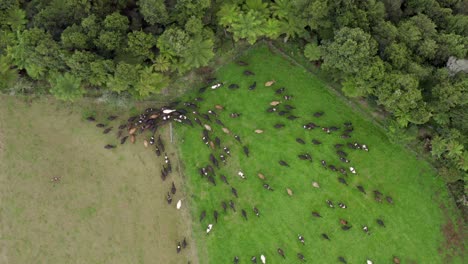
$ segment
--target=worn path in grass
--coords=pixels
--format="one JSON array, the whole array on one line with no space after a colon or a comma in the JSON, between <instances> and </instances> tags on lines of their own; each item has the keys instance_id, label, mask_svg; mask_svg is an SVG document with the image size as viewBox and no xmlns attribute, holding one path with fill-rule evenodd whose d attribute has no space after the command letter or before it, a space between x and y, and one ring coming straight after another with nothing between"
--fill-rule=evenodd
<instances>
[{"instance_id":1,"label":"worn path in grass","mask_svg":"<svg viewBox=\"0 0 468 264\"><path fill-rule=\"evenodd\" d=\"M442 244L444 239L441 227L448 219L439 205L444 204L453 212L448 194L443 182L426 162L418 159L403 147L390 143L382 130L369 121L353 111L316 79L304 70L271 53L264 45L247 52L241 59L249 63L249 67L242 67L233 63L226 65L217 72L218 79L224 82L224 86L215 90L208 89L205 93L194 93L185 97L186 101L201 97L199 113L205 113L219 104L225 107L223 111L218 110L219 118L233 134L222 133L221 125L200 119L214 128L209 138L220 137L222 146L230 146L232 155L216 174L216 187L200 176L198 169L209 164L209 154L214 153L217 157L222 153L221 149L212 150L202 142L202 128L196 125L196 129L181 125L177 127L177 137L190 191L193 195L191 199L194 231L197 239L201 263L230 263L235 256L239 256L242 263L249 263L252 256L266 255L268 263L298 263L296 254L301 252L310 263L338 263L338 256L342 256L350 263L365 263L366 258L378 263L390 263L393 256L398 256L405 263L446 263ZM350 164L340 162L333 144L356 141L368 146L370 151L355 150L345 147ZM345 176L348 186L338 182L339 173L323 168L320 164L321 159L338 167L355 167L358 174ZM305 130L301 125L312 121L322 126L337 126L342 129L338 132L327 134L319 129ZM340 138L345 121L352 121L354 129L351 140ZM394 205L384 201L380 203L374 200L373 189L393 197ZM221 201L235 201L237 212L229 210L225 213L221 207ZM283 101L277 112L269 114L266 110L272 100ZM292 100L286 101L274 91L281 87L286 87L284 94L293 96ZM284 109L284 104L289 104L297 108L283 116L277 114ZM339 219L346 219L352 227L349 231L342 231ZM313 162L299 160L297 154L310 153ZM282 260L276 251L279 246L286 253L286 260ZM213 214L214 209L220 213L219 223L214 223ZM209 236L205 234L206 225L213 223L213 229ZM248 178L242 181L236 174L241 169ZM326 114L318 119L311 114L323 110ZM328 198L335 203L335 209L329 208L325 202ZM271 193L261 186L266 182L275 190ZM198 218L203 210L207 212L207 217L200 223ZM265 87L264 83L270 80L277 80L273 87ZM220 174L227 176L230 186L221 182ZM253 215L252 206L260 209L260 218ZM242 150L243 145L250 149L250 157L246 157ZM366 188L367 194L363 194L356 189L357 184ZM305 236L305 245L300 244L297 238L298 234ZM228 116L234 111L242 115L235 120ZM318 211L323 218L312 218L311 211ZM255 76L244 76L243 71L248 69L254 72ZM236 188L240 198L235 198L231 192L231 187ZM234 133L242 138L242 145L233 139ZM337 208L338 201L347 204L347 209ZM256 176L261 171L267 178L264 182ZM385 222L385 227L380 227L375 221L379 218ZM285 160L291 167L280 166L278 160ZM255 80L258 84L255 90L247 89ZM312 181L317 181L322 188L317 189L312 187ZM241 209L246 209L248 220L242 218ZM301 117L295 120L285 119L290 114ZM322 145L312 145L312 138L321 141ZM240 89L228 89L230 84L238 84ZM289 197L285 188L293 189L294 195ZM369 235L361 230L364 225L369 226ZM302 138L307 144L298 144L295 138ZM275 130L274 125L280 123L286 126ZM254 134L255 129L265 130L263 134ZM330 241L323 239L322 233L328 234ZM455 256L452 263L460 263Z\"/></svg>"},{"instance_id":2,"label":"worn path in grass","mask_svg":"<svg viewBox=\"0 0 468 264\"><path fill-rule=\"evenodd\" d=\"M116 144L115 130L120 121L113 122L114 130L106 136L92 123L83 120L82 114L92 109L98 113L97 121L105 121L106 113L121 113L122 109L80 103L71 105L47 99L36 100L31 103L9 97L0 97L0 263L149 263L178 263L197 262L191 234L188 211L176 211L175 204L168 206L164 198L170 187L171 179L177 183L178 191L175 201L183 197L181 182L174 172L167 182L162 183L159 175L161 162L138 141L136 145L127 144L114 150L107 150L102 147L107 143ZM176 254L176 240L182 240L186 235L190 246L180 254ZM170 156L174 158L172 146L167 144ZM58 183L51 182L51 177L61 177Z\"/></svg>"}]
</instances>

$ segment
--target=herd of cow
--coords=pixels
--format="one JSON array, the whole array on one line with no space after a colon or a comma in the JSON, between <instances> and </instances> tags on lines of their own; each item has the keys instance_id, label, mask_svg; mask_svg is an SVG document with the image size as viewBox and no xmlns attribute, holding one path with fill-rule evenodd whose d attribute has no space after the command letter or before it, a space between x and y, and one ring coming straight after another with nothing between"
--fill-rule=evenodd
<instances>
[{"instance_id":1,"label":"herd of cow","mask_svg":"<svg viewBox=\"0 0 468 264\"><path fill-rule=\"evenodd\" d=\"M231 131L220 119L220 114L225 108L221 105L214 105L214 108L204 112L200 112L200 103L204 98L198 97L188 102L174 102L164 107L158 108L149 108L139 115L130 117L127 122L118 127L117 136L123 145L129 137L130 142L135 143L137 135L143 135L146 131L150 131L150 137L143 140L144 147L152 147L156 155L164 157L161 174L161 178L164 182L172 171L172 166L160 136L156 136L157 129L169 122L173 121L193 127L198 126L202 129L201 140L212 151L207 160L208 165L198 168L200 176L213 186L217 185L217 174L223 183L230 187L233 197L238 199L239 195L236 188L230 184L226 175L216 173L222 164L226 164L231 155L230 146L215 135L214 131L218 130L233 138L233 142L239 143L246 158L251 156L250 149L243 142L240 136ZM357 174L356 168L349 166L350 162L346 149L369 151L368 145L353 141L342 144L335 144L334 148L341 165L331 164L324 160L319 160L322 167L338 174L337 180L341 184L349 186L345 177L348 173ZM340 139L350 139L354 129L352 122L344 122L341 128L337 126L322 126L313 122L308 122L302 125L303 129L309 130L320 129L326 134L340 133ZM282 118L293 120L300 118L290 113L295 107L289 103L284 103L278 100L272 100L266 111L272 114L276 113ZM384 200L390 204L394 203L393 198L383 194L378 190L372 190L374 199L380 203ZM220 205L224 213L230 208L233 212L237 212L234 198L227 201L222 201ZM218 223L220 212L213 210L212 215L215 222L206 224L206 234L212 232L214 225ZM224 86L223 82L214 82L209 86L199 89L199 95L209 90L215 90ZM292 100L293 96L284 94L287 90L283 87L275 90L275 95L280 97L286 102ZM334 208L335 204L342 209L346 209L347 205L342 201L324 200L327 207ZM166 202L170 205L177 190L173 181L171 188L167 193ZM270 191L274 191L273 187L266 183L266 178L262 173L258 173L264 189ZM345 219L338 219L343 231L350 230L353 226ZM301 160L312 161L311 155L307 153L299 153L297 158ZM322 111L310 113L318 123L325 113ZM187 246L185 237L182 243L177 242L177 253ZM240 208L241 215L247 222L249 209ZM97 127L104 128L103 133L109 133L113 128L98 123ZM369 224L362 224L361 229L365 233L370 235ZM260 210L253 205L251 211L256 217L260 217ZM247 175L240 169L236 174L243 180L247 179ZM286 252L281 248L277 248L277 252L282 258L286 258ZM295 254L299 261L306 261L305 256L300 252ZM383 219L376 219L376 224L383 229L385 224ZM289 163L284 160L277 160L280 166L290 167ZM229 114L229 118L238 118L243 114L235 112ZM200 215L199 222L204 221L207 215L206 209ZM362 194L368 194L362 185L355 186ZM306 238L299 233L298 238L299 243L305 244ZM282 129L286 124L279 122L273 126L277 129ZM322 218L321 214L317 211L312 211L312 217ZM260 254L260 263L267 263L265 254ZM230 84L227 89L240 89L238 84ZM299 144L307 144L303 138L296 138L295 141ZM332 240L328 234L322 232L321 237L326 240ZM318 145L323 144L319 139L313 139L311 144ZM257 255L249 257L251 263L257 263ZM337 261L347 263L346 259L342 256L338 256ZM256 89L257 82L253 82L248 89L252 90ZM255 75L252 71L247 70L243 73L248 76ZM239 263L241 257L234 256L233 263ZM271 86L276 82L272 80L265 83L265 86ZM287 195L293 196L293 190L286 188ZM401 262L398 257L393 257L393 262L397 264ZM115 145L107 144L104 148L109 149L115 148ZM319 182L313 182L313 187L320 188ZM264 130L258 129L253 133L262 134ZM178 210L182 204L180 199L176 206ZM238 62L242 66L248 66L246 62ZM373 264L372 260L367 259L367 264ZM110 116L108 120L114 120L116 116ZM94 117L89 117L88 120L95 121Z\"/></svg>"}]
</instances>

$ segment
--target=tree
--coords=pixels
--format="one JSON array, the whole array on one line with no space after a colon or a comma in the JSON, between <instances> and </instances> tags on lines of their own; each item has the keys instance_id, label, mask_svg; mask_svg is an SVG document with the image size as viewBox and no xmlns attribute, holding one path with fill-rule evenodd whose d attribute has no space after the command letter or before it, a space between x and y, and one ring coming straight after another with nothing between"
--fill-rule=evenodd
<instances>
[{"instance_id":1,"label":"tree","mask_svg":"<svg viewBox=\"0 0 468 264\"><path fill-rule=\"evenodd\" d=\"M205 14L205 10L211 6L211 0L178 0L175 5L174 10L174 12L177 22L182 25L186 22L188 18L193 17L191 16L201 18Z\"/></svg>"},{"instance_id":2,"label":"tree","mask_svg":"<svg viewBox=\"0 0 468 264\"><path fill-rule=\"evenodd\" d=\"M168 58L164 56L161 55L157 57L153 65L154 70L160 72L165 72L169 71L171 64Z\"/></svg>"},{"instance_id":3,"label":"tree","mask_svg":"<svg viewBox=\"0 0 468 264\"><path fill-rule=\"evenodd\" d=\"M146 97L152 93L158 92L169 84L169 79L165 76L160 73L154 72L151 67L146 67L141 69L139 73L139 78L137 83L135 83L134 89L135 93L138 98L142 98Z\"/></svg>"},{"instance_id":4,"label":"tree","mask_svg":"<svg viewBox=\"0 0 468 264\"><path fill-rule=\"evenodd\" d=\"M76 77L69 73L63 74L54 74L49 80L51 87L50 92L58 99L66 101L73 101L81 97L85 92L81 86L81 79Z\"/></svg>"},{"instance_id":5,"label":"tree","mask_svg":"<svg viewBox=\"0 0 468 264\"><path fill-rule=\"evenodd\" d=\"M177 58L181 54L182 54L187 47L190 40L190 36L186 32L181 29L176 27L171 27L173 28L166 29L162 35L158 38L157 43L157 47L159 48L161 55L165 56L171 60Z\"/></svg>"},{"instance_id":6,"label":"tree","mask_svg":"<svg viewBox=\"0 0 468 264\"><path fill-rule=\"evenodd\" d=\"M17 8L13 8L8 11L7 19L5 20L6 24L10 26L13 32L14 31L24 29L24 28L28 21L27 22L26 16L26 12L18 7Z\"/></svg>"},{"instance_id":7,"label":"tree","mask_svg":"<svg viewBox=\"0 0 468 264\"><path fill-rule=\"evenodd\" d=\"M377 43L370 35L359 28L352 28L344 27L337 32L333 41L325 43L323 47L323 68L328 71L333 72L337 71L345 75L350 74L355 74L361 71L376 54L377 50Z\"/></svg>"},{"instance_id":8,"label":"tree","mask_svg":"<svg viewBox=\"0 0 468 264\"><path fill-rule=\"evenodd\" d=\"M196 37L189 41L187 49L185 49L181 55L182 59L182 63L186 69L199 68L197 67L206 66L210 60L214 57L213 46L213 41L210 39L203 39L200 37Z\"/></svg>"},{"instance_id":9,"label":"tree","mask_svg":"<svg viewBox=\"0 0 468 264\"><path fill-rule=\"evenodd\" d=\"M131 91L134 85L139 81L140 71L143 67L140 65L134 65L123 62L119 62L116 66L113 76L108 79L107 86L110 90L119 93L126 91Z\"/></svg>"},{"instance_id":10,"label":"tree","mask_svg":"<svg viewBox=\"0 0 468 264\"><path fill-rule=\"evenodd\" d=\"M127 34L127 46L126 51L136 56L140 56L146 59L152 59L154 55L151 49L156 45L156 41L155 37L151 34L144 33L143 31L134 31Z\"/></svg>"},{"instance_id":11,"label":"tree","mask_svg":"<svg viewBox=\"0 0 468 264\"><path fill-rule=\"evenodd\" d=\"M307 43L304 50L304 56L311 61L316 61L320 59L321 57L321 48L315 43Z\"/></svg>"},{"instance_id":12,"label":"tree","mask_svg":"<svg viewBox=\"0 0 468 264\"><path fill-rule=\"evenodd\" d=\"M217 14L217 15L219 19L219 23L221 26L229 28L237 19L238 17L238 13L240 13L240 7L234 4L226 3L228 4L223 4Z\"/></svg>"},{"instance_id":13,"label":"tree","mask_svg":"<svg viewBox=\"0 0 468 264\"><path fill-rule=\"evenodd\" d=\"M18 77L18 74L16 70L11 68L7 57L5 56L0 56L0 91L8 88L14 85Z\"/></svg>"},{"instance_id":14,"label":"tree","mask_svg":"<svg viewBox=\"0 0 468 264\"><path fill-rule=\"evenodd\" d=\"M139 0L136 4L140 7L140 11L143 16L145 21L152 25L160 24L164 25L170 22L169 19L169 15L165 5L164 0Z\"/></svg>"},{"instance_id":15,"label":"tree","mask_svg":"<svg viewBox=\"0 0 468 264\"><path fill-rule=\"evenodd\" d=\"M83 32L83 28L77 25L73 25L68 27L62 32L61 37L61 42L63 46L64 47L68 49L85 49L89 48L89 39L87 35Z\"/></svg>"},{"instance_id":16,"label":"tree","mask_svg":"<svg viewBox=\"0 0 468 264\"><path fill-rule=\"evenodd\" d=\"M235 41L238 41L242 39L246 39L250 44L254 44L259 37L263 35L263 22L258 12L252 9L245 13L240 13L237 18L232 25L231 29L227 29L232 32Z\"/></svg>"}]
</instances>

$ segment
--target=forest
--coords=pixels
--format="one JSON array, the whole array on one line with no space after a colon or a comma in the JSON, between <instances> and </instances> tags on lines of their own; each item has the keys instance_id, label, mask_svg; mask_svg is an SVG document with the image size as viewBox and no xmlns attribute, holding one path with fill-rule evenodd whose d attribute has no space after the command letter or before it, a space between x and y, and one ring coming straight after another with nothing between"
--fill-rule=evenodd
<instances>
[{"instance_id":1,"label":"forest","mask_svg":"<svg viewBox=\"0 0 468 264\"><path fill-rule=\"evenodd\" d=\"M5 93L40 94L49 93L59 99L72 101L96 91L131 96L137 100L156 95L174 79L200 67L210 66L222 46L235 47L242 43L254 44L259 41L278 41L299 46L301 54L328 76L331 82L339 84L343 93L349 97L366 99L390 114L386 121L389 133L397 141L406 143L415 139L429 151L437 168L446 181L453 184L458 204L463 204L464 178L468 169L468 116L467 112L468 94L467 72L450 70L446 66L449 58L468 59L468 2L460 0L178 0L4 0L0 3L0 91ZM422 136L420 130L429 131Z\"/></svg>"}]
</instances>

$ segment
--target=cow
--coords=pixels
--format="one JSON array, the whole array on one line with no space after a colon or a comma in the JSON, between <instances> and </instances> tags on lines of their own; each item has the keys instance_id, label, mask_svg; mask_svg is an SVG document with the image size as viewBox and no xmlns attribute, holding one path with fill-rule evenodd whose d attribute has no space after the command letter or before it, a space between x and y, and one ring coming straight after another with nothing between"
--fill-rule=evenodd
<instances>
[{"instance_id":1,"label":"cow","mask_svg":"<svg viewBox=\"0 0 468 264\"><path fill-rule=\"evenodd\" d=\"M227 209L227 205L226 202L222 201L221 204L222 207L223 209L225 213Z\"/></svg>"},{"instance_id":2,"label":"cow","mask_svg":"<svg viewBox=\"0 0 468 264\"><path fill-rule=\"evenodd\" d=\"M317 212L312 212L312 216L319 218L323 217Z\"/></svg>"},{"instance_id":3,"label":"cow","mask_svg":"<svg viewBox=\"0 0 468 264\"><path fill-rule=\"evenodd\" d=\"M181 249L182 249L181 244L182 243L178 242L176 251L178 252L176 253L180 253Z\"/></svg>"},{"instance_id":4,"label":"cow","mask_svg":"<svg viewBox=\"0 0 468 264\"><path fill-rule=\"evenodd\" d=\"M282 87L278 89L274 92L277 94L281 94L285 91L285 87Z\"/></svg>"},{"instance_id":5,"label":"cow","mask_svg":"<svg viewBox=\"0 0 468 264\"><path fill-rule=\"evenodd\" d=\"M305 144L305 141L304 140L300 138L296 138L296 142L297 142L301 144Z\"/></svg>"},{"instance_id":6,"label":"cow","mask_svg":"<svg viewBox=\"0 0 468 264\"><path fill-rule=\"evenodd\" d=\"M222 175L220 175L222 181L228 185L229 185L229 184L227 180L226 176Z\"/></svg>"},{"instance_id":7,"label":"cow","mask_svg":"<svg viewBox=\"0 0 468 264\"><path fill-rule=\"evenodd\" d=\"M320 235L325 239L330 241L330 239L327 234L323 233Z\"/></svg>"},{"instance_id":8,"label":"cow","mask_svg":"<svg viewBox=\"0 0 468 264\"><path fill-rule=\"evenodd\" d=\"M172 194L175 194L176 192L176 188L174 182L172 182L171 191Z\"/></svg>"},{"instance_id":9,"label":"cow","mask_svg":"<svg viewBox=\"0 0 468 264\"><path fill-rule=\"evenodd\" d=\"M249 157L249 150L247 146L243 146L243 150L246 156Z\"/></svg>"},{"instance_id":10,"label":"cow","mask_svg":"<svg viewBox=\"0 0 468 264\"><path fill-rule=\"evenodd\" d=\"M231 189L232 194L237 198L238 198L238 194L236 189L233 187Z\"/></svg>"},{"instance_id":11,"label":"cow","mask_svg":"<svg viewBox=\"0 0 468 264\"><path fill-rule=\"evenodd\" d=\"M299 117L292 115L291 115L286 118L289 120L294 120L298 118L299 118Z\"/></svg>"},{"instance_id":12,"label":"cow","mask_svg":"<svg viewBox=\"0 0 468 264\"><path fill-rule=\"evenodd\" d=\"M314 145L318 145L322 144L322 142L318 140L314 139L313 138L312 142Z\"/></svg>"},{"instance_id":13,"label":"cow","mask_svg":"<svg viewBox=\"0 0 468 264\"><path fill-rule=\"evenodd\" d=\"M205 219L206 215L206 211L204 210L203 210L200 215L199 221L201 222Z\"/></svg>"},{"instance_id":14,"label":"cow","mask_svg":"<svg viewBox=\"0 0 468 264\"><path fill-rule=\"evenodd\" d=\"M236 212L236 210L234 202L231 200L230 199L229 204L230 206L233 211Z\"/></svg>"},{"instance_id":15,"label":"cow","mask_svg":"<svg viewBox=\"0 0 468 264\"><path fill-rule=\"evenodd\" d=\"M218 217L218 211L214 210L213 215L215 222L216 223L217 223Z\"/></svg>"},{"instance_id":16,"label":"cow","mask_svg":"<svg viewBox=\"0 0 468 264\"><path fill-rule=\"evenodd\" d=\"M238 89L239 87L239 85L237 84L231 84L227 87L230 89Z\"/></svg>"},{"instance_id":17,"label":"cow","mask_svg":"<svg viewBox=\"0 0 468 264\"><path fill-rule=\"evenodd\" d=\"M259 216L259 212L258 208L254 207L253 208L254 213L258 218Z\"/></svg>"},{"instance_id":18,"label":"cow","mask_svg":"<svg viewBox=\"0 0 468 264\"><path fill-rule=\"evenodd\" d=\"M282 160L278 161L281 166L290 167L288 163Z\"/></svg>"},{"instance_id":19,"label":"cow","mask_svg":"<svg viewBox=\"0 0 468 264\"><path fill-rule=\"evenodd\" d=\"M385 224L383 220L381 219L376 219L377 224L383 227L385 227Z\"/></svg>"},{"instance_id":20,"label":"cow","mask_svg":"<svg viewBox=\"0 0 468 264\"><path fill-rule=\"evenodd\" d=\"M213 225L214 224L210 224L207 226L206 233L209 234L211 232Z\"/></svg>"},{"instance_id":21,"label":"cow","mask_svg":"<svg viewBox=\"0 0 468 264\"><path fill-rule=\"evenodd\" d=\"M305 260L305 258L303 254L299 253L297 253L297 256L300 261L304 262Z\"/></svg>"},{"instance_id":22,"label":"cow","mask_svg":"<svg viewBox=\"0 0 468 264\"><path fill-rule=\"evenodd\" d=\"M303 236L299 234L298 235L298 239L304 246L305 244L305 240Z\"/></svg>"},{"instance_id":23,"label":"cow","mask_svg":"<svg viewBox=\"0 0 468 264\"><path fill-rule=\"evenodd\" d=\"M120 141L121 144L124 144L128 138L128 136L124 136Z\"/></svg>"},{"instance_id":24,"label":"cow","mask_svg":"<svg viewBox=\"0 0 468 264\"><path fill-rule=\"evenodd\" d=\"M326 200L327 205L331 208L334 208L333 202L329 200Z\"/></svg>"},{"instance_id":25,"label":"cow","mask_svg":"<svg viewBox=\"0 0 468 264\"><path fill-rule=\"evenodd\" d=\"M342 263L347 264L347 262L344 257L340 256L339 255L338 260Z\"/></svg>"},{"instance_id":26,"label":"cow","mask_svg":"<svg viewBox=\"0 0 468 264\"><path fill-rule=\"evenodd\" d=\"M103 147L106 149L112 149L116 147L115 145L108 144Z\"/></svg>"},{"instance_id":27,"label":"cow","mask_svg":"<svg viewBox=\"0 0 468 264\"><path fill-rule=\"evenodd\" d=\"M246 221L247 220L248 220L246 211L243 209L241 211L242 215Z\"/></svg>"},{"instance_id":28,"label":"cow","mask_svg":"<svg viewBox=\"0 0 468 264\"><path fill-rule=\"evenodd\" d=\"M249 76L255 75L252 71L246 70L242 73L244 73L244 75Z\"/></svg>"},{"instance_id":29,"label":"cow","mask_svg":"<svg viewBox=\"0 0 468 264\"><path fill-rule=\"evenodd\" d=\"M285 260L285 256L284 251L280 248L277 249L278 254L284 258Z\"/></svg>"},{"instance_id":30,"label":"cow","mask_svg":"<svg viewBox=\"0 0 468 264\"><path fill-rule=\"evenodd\" d=\"M172 198L169 192L168 191L166 198L167 203L170 204L172 203Z\"/></svg>"},{"instance_id":31,"label":"cow","mask_svg":"<svg viewBox=\"0 0 468 264\"><path fill-rule=\"evenodd\" d=\"M364 190L363 186L359 185L358 184L357 188L359 191L365 194L366 194L365 190Z\"/></svg>"},{"instance_id":32,"label":"cow","mask_svg":"<svg viewBox=\"0 0 468 264\"><path fill-rule=\"evenodd\" d=\"M250 90L254 90L255 89L257 84L256 81L254 83L250 85L248 89Z\"/></svg>"}]
</instances>

